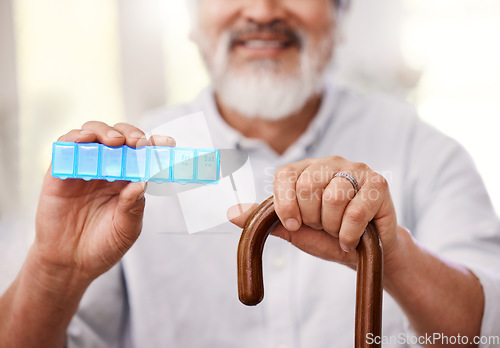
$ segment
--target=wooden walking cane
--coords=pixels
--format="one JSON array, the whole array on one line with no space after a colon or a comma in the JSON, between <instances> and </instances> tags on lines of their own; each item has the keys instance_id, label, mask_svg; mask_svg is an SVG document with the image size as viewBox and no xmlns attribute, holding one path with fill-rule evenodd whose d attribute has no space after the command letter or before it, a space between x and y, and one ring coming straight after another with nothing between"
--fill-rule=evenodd
<instances>
[{"instance_id":1,"label":"wooden walking cane","mask_svg":"<svg viewBox=\"0 0 500 348\"><path fill-rule=\"evenodd\" d=\"M382 315L382 250L379 238L374 226L370 223L367 227L357 248L358 259L357 264L356 314L355 325L355 348L381 347L381 344L367 344L367 337L381 337ZM261 302L264 296L262 269L262 254L265 242L272 228L279 220L274 209L274 197L271 197L262 203L247 221L241 236L238 249L238 288L240 301L246 305L253 306ZM374 336L367 336L369 334Z\"/></svg>"}]
</instances>

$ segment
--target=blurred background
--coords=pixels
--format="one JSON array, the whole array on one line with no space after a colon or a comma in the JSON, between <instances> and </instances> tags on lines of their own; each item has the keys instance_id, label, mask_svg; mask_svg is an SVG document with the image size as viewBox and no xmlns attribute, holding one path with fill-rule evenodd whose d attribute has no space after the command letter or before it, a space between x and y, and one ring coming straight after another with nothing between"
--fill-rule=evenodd
<instances>
[{"instance_id":1,"label":"blurred background","mask_svg":"<svg viewBox=\"0 0 500 348\"><path fill-rule=\"evenodd\" d=\"M144 111L164 104L172 105L191 101L208 82L197 49L188 39L189 19L185 1L145 0L0 0L0 253L11 254L22 262L22 249L8 247L9 234L24 232L21 244L26 247L33 235L33 214L42 179L50 161L51 143L62 134L90 119L97 119L112 124L121 121L135 122ZM489 190L496 209L500 212L500 182L497 171L500 151L500 138L497 134L500 122L500 0L353 0L351 9L344 19L344 45L338 50L334 79L363 93L388 94L413 104L425 120L462 143L473 156Z\"/></svg>"}]
</instances>

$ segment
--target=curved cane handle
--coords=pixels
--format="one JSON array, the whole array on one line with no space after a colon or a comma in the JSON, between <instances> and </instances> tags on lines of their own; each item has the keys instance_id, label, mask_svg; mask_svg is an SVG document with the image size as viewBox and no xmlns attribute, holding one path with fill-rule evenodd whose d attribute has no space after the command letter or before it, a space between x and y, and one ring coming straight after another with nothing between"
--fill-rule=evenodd
<instances>
[{"instance_id":1,"label":"curved cane handle","mask_svg":"<svg viewBox=\"0 0 500 348\"><path fill-rule=\"evenodd\" d=\"M368 333L381 338L382 308L382 250L379 238L374 226L370 223L366 229L357 248L358 264L356 299L355 348L381 347L375 344L369 345L367 341ZM241 236L238 249L238 288L240 301L246 305L254 306L261 302L264 296L262 269L262 254L265 242L272 228L279 220L274 209L274 197L271 197L262 203L247 221Z\"/></svg>"}]
</instances>

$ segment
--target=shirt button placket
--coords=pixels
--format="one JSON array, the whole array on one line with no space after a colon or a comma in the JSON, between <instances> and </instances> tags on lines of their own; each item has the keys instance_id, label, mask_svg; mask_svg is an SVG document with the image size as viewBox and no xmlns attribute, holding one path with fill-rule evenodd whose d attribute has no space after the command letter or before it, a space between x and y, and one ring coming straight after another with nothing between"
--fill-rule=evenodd
<instances>
[{"instance_id":1,"label":"shirt button placket","mask_svg":"<svg viewBox=\"0 0 500 348\"><path fill-rule=\"evenodd\" d=\"M276 238L270 238L266 243L264 254L265 299L266 311L268 316L269 330L271 342L270 347L282 348L294 348L295 330L292 299L293 286L292 285L292 260L293 250L291 246Z\"/></svg>"}]
</instances>

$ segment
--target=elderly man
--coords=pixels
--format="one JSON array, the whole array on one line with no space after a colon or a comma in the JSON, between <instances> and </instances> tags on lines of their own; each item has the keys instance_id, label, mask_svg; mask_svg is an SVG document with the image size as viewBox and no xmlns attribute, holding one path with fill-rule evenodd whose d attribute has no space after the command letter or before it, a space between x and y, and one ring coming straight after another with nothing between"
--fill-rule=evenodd
<instances>
[{"instance_id":1,"label":"elderly man","mask_svg":"<svg viewBox=\"0 0 500 348\"><path fill-rule=\"evenodd\" d=\"M500 326L500 278L494 270L500 250L500 224L470 159L459 145L419 121L409 107L380 99L365 99L325 82L325 73L334 52L338 19L343 8L341 1L321 0L199 0L193 8L195 19L192 38L198 43L213 83L193 104L169 112L159 111L147 122L149 129L178 115L204 110L215 147L244 149L249 154L255 178L258 200L266 199L266 172L275 172L273 186L276 210L281 222L272 233L296 245L295 249L278 237L269 240L265 254L266 300L256 308L243 307L236 299L235 256L239 234L161 234L163 225L182 226L182 210L169 198L149 197L143 225L144 183L64 181L46 175L40 199L36 223L36 239L16 280L0 300L0 336L3 347L132 347L346 347L353 345L354 288L355 248L369 220L377 226L382 243L384 255L384 346L411 347L411 336L442 334L463 345L478 346L475 335L498 335ZM60 141L100 142L110 146L142 146L147 142L141 129L126 124L108 125L92 121L66 134ZM252 209L240 215L234 208L227 214L235 224L242 226ZM174 139L157 135L148 141L174 147Z\"/></svg>"}]
</instances>

